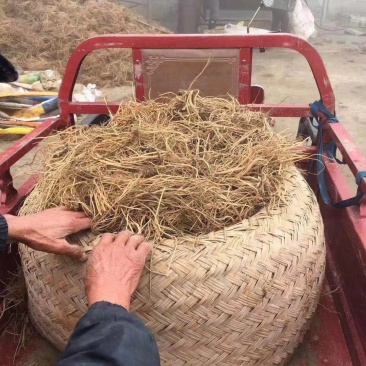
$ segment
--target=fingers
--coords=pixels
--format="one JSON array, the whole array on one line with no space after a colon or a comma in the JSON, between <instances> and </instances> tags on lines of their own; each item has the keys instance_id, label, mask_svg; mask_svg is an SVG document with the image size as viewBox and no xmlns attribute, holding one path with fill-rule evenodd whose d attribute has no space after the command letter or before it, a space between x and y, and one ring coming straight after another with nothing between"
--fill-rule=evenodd
<instances>
[{"instance_id":1,"label":"fingers","mask_svg":"<svg viewBox=\"0 0 366 366\"><path fill-rule=\"evenodd\" d=\"M112 244L112 243L117 245L124 246L129 249L136 250L140 254L144 256L144 259L152 250L152 246L150 243L146 242L144 236L140 235L135 235L129 231L123 231L117 234L106 233L102 236L99 242L96 247L101 246L106 246Z\"/></svg>"},{"instance_id":2,"label":"fingers","mask_svg":"<svg viewBox=\"0 0 366 366\"><path fill-rule=\"evenodd\" d=\"M82 219L87 218L87 216L84 212L80 211L69 211L71 216L76 219Z\"/></svg>"},{"instance_id":3,"label":"fingers","mask_svg":"<svg viewBox=\"0 0 366 366\"><path fill-rule=\"evenodd\" d=\"M152 251L153 247L150 243L144 241L138 246L137 251L137 252L142 254L146 258L148 254Z\"/></svg>"},{"instance_id":4,"label":"fingers","mask_svg":"<svg viewBox=\"0 0 366 366\"><path fill-rule=\"evenodd\" d=\"M100 240L98 244L95 246L102 246L110 244L115 241L116 235L117 234L107 233L102 235Z\"/></svg>"},{"instance_id":5,"label":"fingers","mask_svg":"<svg viewBox=\"0 0 366 366\"><path fill-rule=\"evenodd\" d=\"M69 207L64 206L61 206L57 207L49 209L50 210L56 211L60 211L67 212L74 218L85 218L87 217L85 213L81 211L73 211L68 208ZM47 210L45 210L45 211L49 211Z\"/></svg>"},{"instance_id":6,"label":"fingers","mask_svg":"<svg viewBox=\"0 0 366 366\"><path fill-rule=\"evenodd\" d=\"M133 237L133 233L129 231L126 230L121 232L116 236L115 243L121 245L126 245L126 243L131 239L129 238Z\"/></svg>"},{"instance_id":7,"label":"fingers","mask_svg":"<svg viewBox=\"0 0 366 366\"><path fill-rule=\"evenodd\" d=\"M107 233L103 234L97 246L101 246L108 245L114 243L121 245L125 245L129 239L133 236L133 233L129 231L123 231L118 234Z\"/></svg>"},{"instance_id":8,"label":"fingers","mask_svg":"<svg viewBox=\"0 0 366 366\"><path fill-rule=\"evenodd\" d=\"M78 212L68 211L68 214L73 221L73 228L72 226L73 233L80 232L78 231L89 229L92 225L92 221L89 217L88 218L84 212ZM67 207L65 211L63 206L59 208L64 211L67 212Z\"/></svg>"},{"instance_id":9,"label":"fingers","mask_svg":"<svg viewBox=\"0 0 366 366\"><path fill-rule=\"evenodd\" d=\"M82 248L76 245L73 245L69 244L66 240L63 240L59 241L58 245L53 248L52 252L56 254L61 254L82 262L85 262L88 258L86 254Z\"/></svg>"},{"instance_id":10,"label":"fingers","mask_svg":"<svg viewBox=\"0 0 366 366\"><path fill-rule=\"evenodd\" d=\"M89 229L92 225L92 221L90 218L86 217L82 218L80 218L75 220L73 229L74 229L73 233L80 232L78 231Z\"/></svg>"},{"instance_id":11,"label":"fingers","mask_svg":"<svg viewBox=\"0 0 366 366\"><path fill-rule=\"evenodd\" d=\"M115 239L115 243L118 244L122 245L126 245L127 248L133 248L134 250L138 250L143 254L146 256L150 253L152 249L152 245L151 244L146 242L144 236L138 234L132 235L134 234L129 231L124 231L119 233Z\"/></svg>"},{"instance_id":12,"label":"fingers","mask_svg":"<svg viewBox=\"0 0 366 366\"><path fill-rule=\"evenodd\" d=\"M126 246L129 247L134 248L136 250L143 241L144 243L144 237L141 235L132 235L128 240Z\"/></svg>"},{"instance_id":13,"label":"fingers","mask_svg":"<svg viewBox=\"0 0 366 366\"><path fill-rule=\"evenodd\" d=\"M76 220L79 219L87 219L88 217L84 212L80 211L73 211L68 208L65 206L60 206L55 208L54 208L44 211L58 211L67 212L70 217Z\"/></svg>"}]
</instances>

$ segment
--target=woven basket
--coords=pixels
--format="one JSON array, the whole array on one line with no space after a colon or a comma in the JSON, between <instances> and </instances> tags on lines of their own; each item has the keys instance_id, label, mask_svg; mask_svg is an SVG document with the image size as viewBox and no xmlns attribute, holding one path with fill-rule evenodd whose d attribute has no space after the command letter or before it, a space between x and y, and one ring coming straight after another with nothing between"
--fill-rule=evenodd
<instances>
[{"instance_id":1,"label":"woven basket","mask_svg":"<svg viewBox=\"0 0 366 366\"><path fill-rule=\"evenodd\" d=\"M166 242L154 250L152 261L153 273L144 272L131 309L140 317L155 336L160 350L162 365L218 365L222 366L235 365L283 365L301 341L316 307L324 275L325 253L322 221L318 205L313 193L299 172L292 170L285 185L286 200L281 207L269 213L263 210L249 219L221 231L202 236L193 243L183 238ZM76 263L65 257L34 251L22 245L21 254L28 292L30 317L38 330L60 350L64 348L70 335L78 320L87 310L83 281L85 265ZM71 242L77 243L89 250L96 242L96 238L88 231L70 238Z\"/></svg>"}]
</instances>

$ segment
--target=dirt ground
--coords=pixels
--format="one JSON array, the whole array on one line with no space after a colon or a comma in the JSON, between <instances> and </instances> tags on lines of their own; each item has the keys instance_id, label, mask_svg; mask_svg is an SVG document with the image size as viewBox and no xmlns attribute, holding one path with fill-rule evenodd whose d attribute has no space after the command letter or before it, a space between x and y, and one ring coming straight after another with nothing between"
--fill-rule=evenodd
<instances>
[{"instance_id":1,"label":"dirt ground","mask_svg":"<svg viewBox=\"0 0 366 366\"><path fill-rule=\"evenodd\" d=\"M366 38L347 36L342 38L323 35L313 42L324 61L336 98L336 110L338 118L351 134L362 151L366 154L366 146L364 142L366 131L364 120L366 109L365 99L366 95L366 88L365 84L366 72L365 56L366 52ZM305 103L319 99L319 95L309 67L303 58L292 51L284 50L270 50L263 54L254 54L254 82L264 86L266 93L266 102L273 103L294 103L298 102ZM297 124L289 120L278 124L277 129L289 128L292 132L296 132Z\"/></svg>"},{"instance_id":2,"label":"dirt ground","mask_svg":"<svg viewBox=\"0 0 366 366\"><path fill-rule=\"evenodd\" d=\"M366 126L365 122L366 110L366 37L342 36L325 33L312 41L324 60L336 97L337 115L352 136L362 152L366 155ZM266 93L266 102L273 103L310 103L320 98L309 67L304 59L290 51L278 50L268 50L264 53L255 50L253 83L262 85ZM32 170L31 162L34 158L30 155L22 160L13 170L17 186L28 177ZM19 365L30 365L35 361L37 365L47 366L53 364L58 354L50 348L46 346L48 356L39 363L33 357L20 361ZM288 119L286 120L277 120L276 130L282 130L286 129L293 134L297 131L298 119ZM3 151L17 140L13 137L0 136L0 151ZM121 92L126 93L126 88L112 90L108 90L108 100L117 99ZM297 366L296 357L290 366Z\"/></svg>"}]
</instances>

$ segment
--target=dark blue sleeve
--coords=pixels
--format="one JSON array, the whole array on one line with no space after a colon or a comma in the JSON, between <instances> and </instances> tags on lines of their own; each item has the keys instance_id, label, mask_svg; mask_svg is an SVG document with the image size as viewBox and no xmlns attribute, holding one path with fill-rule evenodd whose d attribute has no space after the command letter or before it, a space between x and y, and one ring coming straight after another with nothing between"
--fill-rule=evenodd
<instances>
[{"instance_id":1,"label":"dark blue sleeve","mask_svg":"<svg viewBox=\"0 0 366 366\"><path fill-rule=\"evenodd\" d=\"M87 313L83 316L77 325L61 358L57 366L107 365L112 366L160 366L160 362L158 350L156 343L152 335L139 318L126 311L122 306L116 305L106 302L97 302L91 306Z\"/></svg>"}]
</instances>

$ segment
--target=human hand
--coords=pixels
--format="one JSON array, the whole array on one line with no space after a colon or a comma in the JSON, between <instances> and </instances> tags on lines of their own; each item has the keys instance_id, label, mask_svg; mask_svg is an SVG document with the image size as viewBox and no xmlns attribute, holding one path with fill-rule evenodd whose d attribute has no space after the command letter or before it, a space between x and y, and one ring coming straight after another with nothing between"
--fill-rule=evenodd
<instances>
[{"instance_id":1,"label":"human hand","mask_svg":"<svg viewBox=\"0 0 366 366\"><path fill-rule=\"evenodd\" d=\"M92 252L87 262L86 273L84 283L89 306L99 301L106 301L123 306L127 310L129 310L131 297L137 286L143 270L147 256L152 251L152 245L146 242L143 236L139 235L134 235L128 231L123 231L117 235L113 234L104 234L99 242Z\"/></svg>"},{"instance_id":2,"label":"human hand","mask_svg":"<svg viewBox=\"0 0 366 366\"><path fill-rule=\"evenodd\" d=\"M8 235L10 239L18 241L25 244L35 250L58 254L62 254L81 261L87 261L87 256L81 247L69 244L66 239L68 235L90 228L92 221L83 213L70 211L65 207L59 207L42 211L31 215L21 216L4 215L8 225Z\"/></svg>"}]
</instances>

